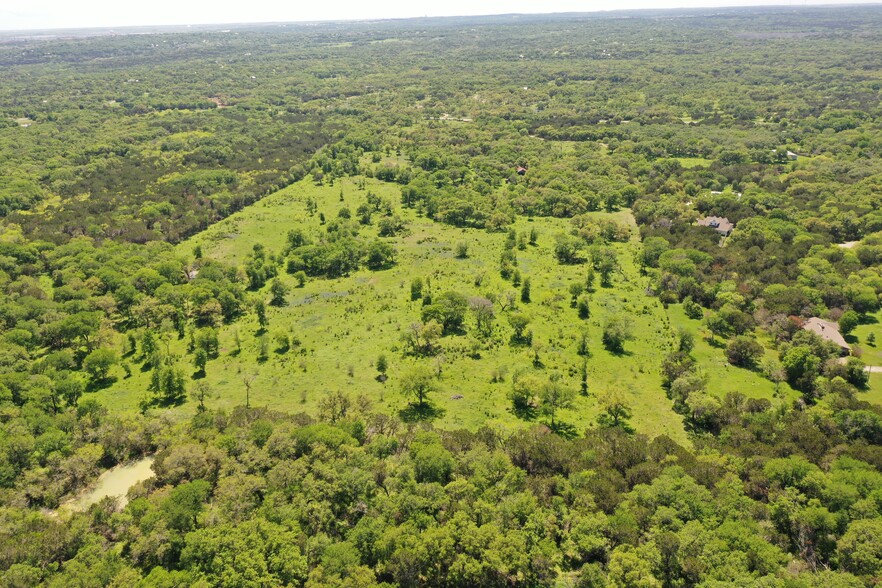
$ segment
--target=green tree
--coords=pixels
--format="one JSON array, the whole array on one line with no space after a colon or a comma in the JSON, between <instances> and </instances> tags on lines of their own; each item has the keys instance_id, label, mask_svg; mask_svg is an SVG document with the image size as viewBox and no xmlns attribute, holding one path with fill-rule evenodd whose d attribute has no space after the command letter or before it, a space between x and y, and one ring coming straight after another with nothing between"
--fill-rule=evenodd
<instances>
[{"instance_id":1,"label":"green tree","mask_svg":"<svg viewBox=\"0 0 882 588\"><path fill-rule=\"evenodd\" d=\"M403 394L409 401L413 405L420 407L426 406L429 395L438 389L437 383L431 370L427 367L421 364L416 366L402 376L400 382L400 388Z\"/></svg>"},{"instance_id":2,"label":"green tree","mask_svg":"<svg viewBox=\"0 0 882 588\"><path fill-rule=\"evenodd\" d=\"M529 344L531 337L526 329L530 322L530 318L523 314L519 313L513 313L508 316L508 321L514 332L512 336L512 341L517 344Z\"/></svg>"},{"instance_id":3,"label":"green tree","mask_svg":"<svg viewBox=\"0 0 882 588\"><path fill-rule=\"evenodd\" d=\"M530 303L531 299L531 285L530 278L525 278L522 285L520 297L522 303Z\"/></svg>"},{"instance_id":4,"label":"green tree","mask_svg":"<svg viewBox=\"0 0 882 588\"><path fill-rule=\"evenodd\" d=\"M205 374L206 365L208 360L208 355L204 349L199 348L194 351L193 363L198 373Z\"/></svg>"},{"instance_id":5,"label":"green tree","mask_svg":"<svg viewBox=\"0 0 882 588\"><path fill-rule=\"evenodd\" d=\"M412 279L410 286L410 292L411 300L413 301L421 299L423 295L423 281L421 277L416 277Z\"/></svg>"},{"instance_id":6,"label":"green tree","mask_svg":"<svg viewBox=\"0 0 882 588\"><path fill-rule=\"evenodd\" d=\"M205 401L215 397L215 394L211 386L206 381L202 380L195 383L192 388L190 394L191 398L198 403L197 410L199 413L206 411Z\"/></svg>"},{"instance_id":7,"label":"green tree","mask_svg":"<svg viewBox=\"0 0 882 588\"><path fill-rule=\"evenodd\" d=\"M603 330L602 341L605 348L612 353L623 353L625 343L629 340L633 339L633 333L630 323L627 318L617 315L607 320Z\"/></svg>"},{"instance_id":8,"label":"green tree","mask_svg":"<svg viewBox=\"0 0 882 588\"><path fill-rule=\"evenodd\" d=\"M838 323L840 331L844 334L850 334L858 325L860 321L860 316L857 312L850 310L842 314Z\"/></svg>"},{"instance_id":9,"label":"green tree","mask_svg":"<svg viewBox=\"0 0 882 588\"><path fill-rule=\"evenodd\" d=\"M118 355L115 351L105 348L101 348L93 351L87 355L83 361L83 368L90 376L95 383L101 383L106 381L109 374L110 369L116 365L119 361Z\"/></svg>"},{"instance_id":10,"label":"green tree","mask_svg":"<svg viewBox=\"0 0 882 588\"><path fill-rule=\"evenodd\" d=\"M585 320L590 318L590 300L587 295L579 296L576 306L579 318Z\"/></svg>"},{"instance_id":11,"label":"green tree","mask_svg":"<svg viewBox=\"0 0 882 588\"><path fill-rule=\"evenodd\" d=\"M585 285L579 282L575 282L570 284L568 288L571 298L571 306L576 307L579 296L583 293L585 289Z\"/></svg>"},{"instance_id":12,"label":"green tree","mask_svg":"<svg viewBox=\"0 0 882 588\"><path fill-rule=\"evenodd\" d=\"M489 337L493 331L493 322L495 319L495 314L493 304L490 300L482 297L473 297L469 299L469 306L475 317L477 331L483 337Z\"/></svg>"},{"instance_id":13,"label":"green tree","mask_svg":"<svg viewBox=\"0 0 882 588\"><path fill-rule=\"evenodd\" d=\"M443 447L436 435L421 435L411 444L410 454L413 461L416 478L418 482L429 483L447 484L453 471L455 463L453 457L448 450Z\"/></svg>"},{"instance_id":14,"label":"green tree","mask_svg":"<svg viewBox=\"0 0 882 588\"><path fill-rule=\"evenodd\" d=\"M437 297L432 304L424 307L422 311L422 321L426 323L434 321L441 325L444 334L450 334L461 330L463 326L466 313L469 307L468 299L463 295L457 292L449 291Z\"/></svg>"},{"instance_id":15,"label":"green tree","mask_svg":"<svg viewBox=\"0 0 882 588\"><path fill-rule=\"evenodd\" d=\"M559 382L560 381L549 381L542 387L540 395L540 412L550 418L550 425L553 429L556 423L555 419L559 410L572 407L576 396L575 391Z\"/></svg>"},{"instance_id":16,"label":"green tree","mask_svg":"<svg viewBox=\"0 0 882 588\"><path fill-rule=\"evenodd\" d=\"M184 548L180 555L182 565L201 574L210 585L222 588L261 588L267 586L300 585L306 579L308 568L306 559L300 551L297 533L282 526L257 517L240 523L224 523L196 530L186 535Z\"/></svg>"},{"instance_id":17,"label":"green tree","mask_svg":"<svg viewBox=\"0 0 882 588\"><path fill-rule=\"evenodd\" d=\"M763 355L764 351L763 347L753 338L746 336L739 336L732 339L728 344L726 350L726 354L728 362L733 365L745 367L753 367Z\"/></svg>"},{"instance_id":18,"label":"green tree","mask_svg":"<svg viewBox=\"0 0 882 588\"><path fill-rule=\"evenodd\" d=\"M704 316L703 308L691 298L688 295L683 301L683 309L687 317L693 320L701 320Z\"/></svg>"},{"instance_id":19,"label":"green tree","mask_svg":"<svg viewBox=\"0 0 882 588\"><path fill-rule=\"evenodd\" d=\"M715 336L725 337L732 333L732 325L720 312L710 312L704 321L711 335L711 342L715 341Z\"/></svg>"},{"instance_id":20,"label":"green tree","mask_svg":"<svg viewBox=\"0 0 882 588\"><path fill-rule=\"evenodd\" d=\"M256 298L253 303L253 304L260 328L263 329L268 326L268 320L266 311L266 307L265 303L262 298Z\"/></svg>"},{"instance_id":21,"label":"green tree","mask_svg":"<svg viewBox=\"0 0 882 588\"><path fill-rule=\"evenodd\" d=\"M575 264L581 261L582 240L574 236L567 234L558 234L555 239L554 255L561 264Z\"/></svg>"},{"instance_id":22,"label":"green tree","mask_svg":"<svg viewBox=\"0 0 882 588\"><path fill-rule=\"evenodd\" d=\"M289 288L284 284L280 278L275 278L270 285L270 291L271 297L270 304L274 306L286 306L286 297L289 292Z\"/></svg>"},{"instance_id":23,"label":"green tree","mask_svg":"<svg viewBox=\"0 0 882 588\"><path fill-rule=\"evenodd\" d=\"M376 369L379 375L378 378L379 380L384 381L387 379L388 361L385 354L380 354L376 362Z\"/></svg>"},{"instance_id":24,"label":"green tree","mask_svg":"<svg viewBox=\"0 0 882 588\"><path fill-rule=\"evenodd\" d=\"M633 429L628 422L632 415L632 411L630 407L619 393L608 393L601 397L600 402L600 406L603 412L597 417L598 424L602 427L607 428L620 428L628 432L633 432Z\"/></svg>"}]
</instances>

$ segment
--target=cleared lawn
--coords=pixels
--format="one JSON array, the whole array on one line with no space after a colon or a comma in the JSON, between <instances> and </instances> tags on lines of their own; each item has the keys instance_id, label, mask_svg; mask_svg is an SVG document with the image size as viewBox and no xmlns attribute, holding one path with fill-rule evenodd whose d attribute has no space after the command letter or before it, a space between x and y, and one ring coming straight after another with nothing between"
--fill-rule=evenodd
<instances>
[{"instance_id":1,"label":"cleared lawn","mask_svg":"<svg viewBox=\"0 0 882 588\"><path fill-rule=\"evenodd\" d=\"M220 329L221 355L208 363L206 379L218 395L207 404L227 408L245 403L244 379L253 375L251 405L287 411L317 413L319 400L334 390L367 397L381 412L396 413L408 405L398 386L401 374L419 361L441 371L440 390L431 397L440 414L435 423L446 428L519 427L527 423L512 414L507 396L516 370L532 371L545 380L555 373L565 384L578 391L582 359L575 350L582 329L588 331L592 356L587 361L589 395L577 397L574 408L561 411L557 417L580 431L596 422L599 394L617 390L632 404L634 427L652 436L664 434L687 443L682 423L660 385L659 363L674 339L669 320L658 300L645 295L646 278L641 277L633 261L636 242L615 244L621 266L612 288L597 288L591 296L591 317L583 322L570 305L569 283L585 280L586 265L560 265L553 256L554 237L570 228L567 219L519 219L514 228L519 232L539 231L538 244L517 252L519 271L532 283L532 301L517 308L531 318L534 347L510 346L511 329L497 303L494 336L485 343L473 335L473 318L467 319L467 335L442 338L443 352L432 358L419 360L401 355L401 333L420 318L421 303L410 301L410 281L417 276L428 282L435 296L451 289L472 297L520 291L498 275L506 234L445 226L416 215L413 210L397 210L409 223L409 234L392 240L397 250L397 265L381 272L360 271L339 279L311 278L302 289L284 271L281 278L292 288L285 307L269 307L269 337L284 331L300 340L300 347L285 354L271 353L267 362L258 362L258 326L253 314ZM368 179L360 191L355 178L320 187L304 181L277 192L178 246L183 256L200 244L205 256L240 264L256 242L263 244L270 253L283 251L287 231L299 225L316 234L321 230L318 217L306 213L306 200L312 197L329 220L344 205L354 212L369 191L393 201L398 209L399 187ZM135 368L132 376L99 393L109 405L133 412L150 375ZM630 316L636 337L621 356L612 355L600 345L603 323L615 313ZM377 381L376 361L381 352L389 360L389 380ZM453 251L459 241L469 244L469 258L457 260ZM196 409L192 401L170 412L181 418ZM619 220L633 224L629 210L612 214ZM174 340L171 349L184 356L184 341ZM502 382L490 382L499 371L506 374ZM235 332L241 340L241 353L236 354ZM361 234L372 237L376 228L366 227ZM536 351L543 368L533 368Z\"/></svg>"},{"instance_id":2,"label":"cleared lawn","mask_svg":"<svg viewBox=\"0 0 882 588\"><path fill-rule=\"evenodd\" d=\"M692 158L686 157L674 158L680 162L681 166L688 169L698 167L706 167L713 163L713 160L697 157Z\"/></svg>"},{"instance_id":3,"label":"cleared lawn","mask_svg":"<svg viewBox=\"0 0 882 588\"><path fill-rule=\"evenodd\" d=\"M700 321L689 319L685 314L681 304L673 304L668 306L668 315L675 330L682 328L694 335L695 345L692 355L696 358L701 371L707 378L707 390L720 398L729 393L738 392L750 398L764 398L776 403L784 402L789 403L799 397L799 393L795 391L785 382L780 383L777 391L774 383L762 376L758 370L751 370L730 365L725 356L725 340L717 338L717 346L711 345L707 339L709 334ZM777 358L777 353L766 346L766 358Z\"/></svg>"},{"instance_id":4,"label":"cleared lawn","mask_svg":"<svg viewBox=\"0 0 882 588\"><path fill-rule=\"evenodd\" d=\"M856 348L862 359L867 365L876 366L882 366L882 311L868 316L869 322L859 325L847 339L854 349ZM859 395L860 398L876 404L882 405L882 373L872 373L870 379L868 389L865 395ZM876 336L876 343L871 345L866 341L871 332Z\"/></svg>"}]
</instances>

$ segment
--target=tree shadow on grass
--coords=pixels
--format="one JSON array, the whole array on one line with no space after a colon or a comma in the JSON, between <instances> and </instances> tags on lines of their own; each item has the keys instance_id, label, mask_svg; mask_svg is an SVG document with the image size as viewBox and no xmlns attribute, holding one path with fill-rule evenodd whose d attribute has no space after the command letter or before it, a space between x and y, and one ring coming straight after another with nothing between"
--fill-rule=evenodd
<instances>
[{"instance_id":1,"label":"tree shadow on grass","mask_svg":"<svg viewBox=\"0 0 882 588\"><path fill-rule=\"evenodd\" d=\"M513 406L511 409L512 413L518 418L527 421L534 421L537 417L538 413L536 407L527 405L529 406Z\"/></svg>"},{"instance_id":2,"label":"tree shadow on grass","mask_svg":"<svg viewBox=\"0 0 882 588\"><path fill-rule=\"evenodd\" d=\"M399 417L403 422L410 423L435 420L442 417L447 412L442 408L429 403L411 404L399 411Z\"/></svg>"},{"instance_id":3,"label":"tree shadow on grass","mask_svg":"<svg viewBox=\"0 0 882 588\"><path fill-rule=\"evenodd\" d=\"M558 421L548 427L556 434L567 439L573 439L579 435L576 427L569 423Z\"/></svg>"},{"instance_id":4,"label":"tree shadow on grass","mask_svg":"<svg viewBox=\"0 0 882 588\"><path fill-rule=\"evenodd\" d=\"M714 338L714 339L705 338L706 343L714 348L721 349L726 346L724 340Z\"/></svg>"},{"instance_id":5,"label":"tree shadow on grass","mask_svg":"<svg viewBox=\"0 0 882 588\"><path fill-rule=\"evenodd\" d=\"M98 380L90 380L85 387L85 392L96 392L105 388L109 387L117 381L117 377L113 376L108 376Z\"/></svg>"},{"instance_id":6,"label":"tree shadow on grass","mask_svg":"<svg viewBox=\"0 0 882 588\"><path fill-rule=\"evenodd\" d=\"M606 350L612 355L619 357L630 357L634 355L633 352L626 349L611 349L607 347Z\"/></svg>"}]
</instances>

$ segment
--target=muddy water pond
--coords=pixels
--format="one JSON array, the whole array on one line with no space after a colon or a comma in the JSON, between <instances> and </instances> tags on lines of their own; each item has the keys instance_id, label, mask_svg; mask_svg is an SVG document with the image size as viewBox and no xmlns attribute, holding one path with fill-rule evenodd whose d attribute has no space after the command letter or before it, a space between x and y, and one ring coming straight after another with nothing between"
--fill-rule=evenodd
<instances>
[{"instance_id":1,"label":"muddy water pond","mask_svg":"<svg viewBox=\"0 0 882 588\"><path fill-rule=\"evenodd\" d=\"M117 466L108 470L101 474L93 486L81 493L73 499L64 503L61 507L76 511L85 511L93 504L108 496L118 497L118 502L121 508L127 503L127 491L134 485L155 475L151 468L154 458L150 456L134 462Z\"/></svg>"}]
</instances>

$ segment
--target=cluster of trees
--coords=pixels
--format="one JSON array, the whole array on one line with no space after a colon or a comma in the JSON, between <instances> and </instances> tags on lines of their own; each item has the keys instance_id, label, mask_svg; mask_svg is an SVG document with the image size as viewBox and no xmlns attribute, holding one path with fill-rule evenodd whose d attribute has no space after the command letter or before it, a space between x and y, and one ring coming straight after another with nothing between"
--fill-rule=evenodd
<instances>
[{"instance_id":1,"label":"cluster of trees","mask_svg":"<svg viewBox=\"0 0 882 588\"><path fill-rule=\"evenodd\" d=\"M688 449L663 436L652 439L628 431L624 408L612 401L600 425L569 441L540 426L504 436L487 427L474 432L405 427L396 419L370 412L368 402L337 393L328 405L333 422L239 407L231 413L205 411L159 435L144 425L114 420L97 407L70 413L85 438L100 430L108 451L157 450L153 478L129 491L130 503L120 511L109 498L64 519L6 507L0 542L0 579L9 586L138 583L142 585L468 586L555 585L565 577L583 586L650 586L731 583L793 587L870 585L882 571L878 494L882 491L880 417L844 394L837 416L812 409L779 411L734 395L724 399L722 433ZM516 379L512 394L538 394L549 421L572 393L524 374ZM431 388L432 374L412 373L407 379L416 401ZM78 437L72 446L81 463L96 459L95 444ZM33 503L36 478L19 479L14 491Z\"/></svg>"}]
</instances>

